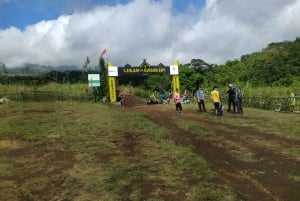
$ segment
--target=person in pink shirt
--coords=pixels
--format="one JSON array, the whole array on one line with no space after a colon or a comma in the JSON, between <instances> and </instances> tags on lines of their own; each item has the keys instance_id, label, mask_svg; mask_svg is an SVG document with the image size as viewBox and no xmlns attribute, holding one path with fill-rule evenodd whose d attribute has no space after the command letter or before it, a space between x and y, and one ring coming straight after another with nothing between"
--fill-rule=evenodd
<instances>
[{"instance_id":1,"label":"person in pink shirt","mask_svg":"<svg viewBox=\"0 0 300 201\"><path fill-rule=\"evenodd\" d=\"M182 106L181 102L181 98L179 92L179 91L177 88L173 96L174 102L176 106L176 107L177 114L183 114Z\"/></svg>"}]
</instances>

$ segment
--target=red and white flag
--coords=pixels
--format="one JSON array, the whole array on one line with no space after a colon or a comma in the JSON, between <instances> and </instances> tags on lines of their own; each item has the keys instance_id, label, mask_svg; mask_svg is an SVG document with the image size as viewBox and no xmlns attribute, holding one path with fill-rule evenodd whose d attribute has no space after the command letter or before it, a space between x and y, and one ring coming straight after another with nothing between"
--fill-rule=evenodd
<instances>
[{"instance_id":1,"label":"red and white flag","mask_svg":"<svg viewBox=\"0 0 300 201\"><path fill-rule=\"evenodd\" d=\"M102 51L100 54L101 57L103 57L103 55L107 54L106 48L103 50Z\"/></svg>"}]
</instances>

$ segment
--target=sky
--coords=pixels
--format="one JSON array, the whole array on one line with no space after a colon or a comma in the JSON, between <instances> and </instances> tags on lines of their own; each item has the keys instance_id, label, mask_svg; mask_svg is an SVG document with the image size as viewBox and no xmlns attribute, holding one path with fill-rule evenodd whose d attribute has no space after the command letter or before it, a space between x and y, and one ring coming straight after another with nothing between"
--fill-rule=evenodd
<instances>
[{"instance_id":1,"label":"sky","mask_svg":"<svg viewBox=\"0 0 300 201\"><path fill-rule=\"evenodd\" d=\"M89 57L91 67L98 65L100 54L105 48L108 55L104 55L113 65L120 66L129 65L138 66L145 58L152 66L161 63L165 65L170 65L177 60L181 63L188 63L193 59L201 59L210 64L223 64L230 60L238 59L243 55L260 51L270 43L285 41L293 41L300 36L300 0L199 0L53 0L49 1L41 0L0 0L0 63L4 63L7 68L19 67L29 63L43 65L60 66L83 65L87 57Z\"/></svg>"}]
</instances>

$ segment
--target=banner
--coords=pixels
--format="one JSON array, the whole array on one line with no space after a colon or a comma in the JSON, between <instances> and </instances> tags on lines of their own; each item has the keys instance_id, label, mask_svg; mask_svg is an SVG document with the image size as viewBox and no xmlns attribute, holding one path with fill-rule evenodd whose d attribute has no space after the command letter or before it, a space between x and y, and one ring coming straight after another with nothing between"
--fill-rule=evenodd
<instances>
[{"instance_id":1,"label":"banner","mask_svg":"<svg viewBox=\"0 0 300 201\"><path fill-rule=\"evenodd\" d=\"M118 70L118 76L122 76L129 75L131 76L138 75L138 76L145 75L164 74L169 74L170 70L170 68L168 67L149 67L145 68L137 67L119 67Z\"/></svg>"},{"instance_id":2,"label":"banner","mask_svg":"<svg viewBox=\"0 0 300 201\"><path fill-rule=\"evenodd\" d=\"M180 93L180 87L179 76L177 75L172 75L172 82L173 86L172 84L173 90L173 95L175 93L176 89L178 89Z\"/></svg>"},{"instance_id":3,"label":"banner","mask_svg":"<svg viewBox=\"0 0 300 201\"><path fill-rule=\"evenodd\" d=\"M116 94L116 78L114 77L109 77L109 81L108 79L109 85L109 90L110 98L110 102L116 102L117 99Z\"/></svg>"}]
</instances>

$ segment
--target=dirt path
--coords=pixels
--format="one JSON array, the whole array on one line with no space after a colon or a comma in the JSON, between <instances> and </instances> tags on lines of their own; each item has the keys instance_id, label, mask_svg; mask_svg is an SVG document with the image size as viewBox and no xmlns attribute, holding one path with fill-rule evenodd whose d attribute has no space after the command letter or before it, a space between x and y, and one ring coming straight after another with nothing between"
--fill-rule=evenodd
<instances>
[{"instance_id":1,"label":"dirt path","mask_svg":"<svg viewBox=\"0 0 300 201\"><path fill-rule=\"evenodd\" d=\"M285 157L276 153L272 150L263 148L252 142L240 137L241 135L255 137L260 137L274 141L284 146L292 145L299 148L300 142L264 133L252 127L243 127L243 130L238 126L223 123L216 126L215 121L196 118L200 114L193 110L187 111L181 118L190 121L195 121L209 128L218 133L224 138L237 143L248 150L253 153L254 160L249 161L245 160L241 160L235 157L223 148L207 140L203 140L193 133L184 129L178 127L175 123L171 121L172 116L169 114L174 114L175 109L173 105L155 105L147 106L145 102L127 93L125 100L125 107L122 108L126 111L138 111L146 113L151 121L169 130L172 134L172 138L177 145L190 147L194 152L202 156L212 167L218 174L218 181L227 184L233 188L237 194L239 200L256 200L265 201L274 200L283 201L281 200L295 201L300 199L300 182L289 179L289 174L300 175L300 162L294 159ZM224 131L222 127L230 128L233 132Z\"/></svg>"}]
</instances>

